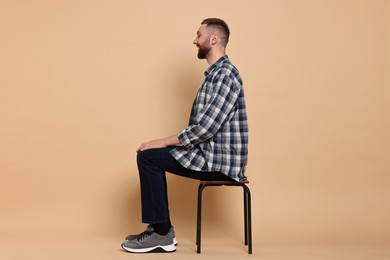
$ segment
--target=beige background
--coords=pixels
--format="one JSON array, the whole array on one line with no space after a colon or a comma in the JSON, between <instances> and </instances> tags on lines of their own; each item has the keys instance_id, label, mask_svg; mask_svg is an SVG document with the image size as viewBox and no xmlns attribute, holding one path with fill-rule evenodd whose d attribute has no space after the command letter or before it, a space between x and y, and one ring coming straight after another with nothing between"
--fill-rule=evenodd
<instances>
[{"instance_id":1,"label":"beige background","mask_svg":"<svg viewBox=\"0 0 390 260\"><path fill-rule=\"evenodd\" d=\"M254 255L266 259L292 259L294 253L278 254L285 251L267 249L297 247L369 248L364 259L387 259L384 251L368 251L372 248L390 249L390 241L390 1L304 1L179 1L102 1L73 0L69 1L0 1L0 242L0 259L78 257L84 259L100 257L104 259L132 257L119 251L119 246L125 234L142 231L138 176L135 161L135 150L140 143L177 132L186 126L193 98L203 78L206 62L198 59L192 42L201 21L209 16L226 19L232 33L227 53L244 78L250 124L250 155L247 175L250 179L253 203ZM209 188L205 191L204 240L204 256L212 252L217 256L227 252L232 256L246 256L242 240L242 206L241 189ZM196 256L194 243L197 181L169 175L170 208L180 245L177 252L189 257ZM320 255L305 254L306 259L319 259ZM345 252L337 256L348 258L352 256Z\"/></svg>"}]
</instances>

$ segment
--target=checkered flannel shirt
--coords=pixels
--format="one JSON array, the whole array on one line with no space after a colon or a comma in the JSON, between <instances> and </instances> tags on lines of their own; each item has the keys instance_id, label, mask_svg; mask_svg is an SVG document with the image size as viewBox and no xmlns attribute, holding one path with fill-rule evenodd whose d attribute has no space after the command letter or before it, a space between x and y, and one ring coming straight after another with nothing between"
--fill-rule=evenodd
<instances>
[{"instance_id":1,"label":"checkered flannel shirt","mask_svg":"<svg viewBox=\"0 0 390 260\"><path fill-rule=\"evenodd\" d=\"M188 127L181 131L178 135L179 140L183 146L171 150L171 154L180 164L189 169L197 171L216 171L221 172L233 179L240 181L246 179L244 174L246 169L248 148L248 132L246 108L242 80L237 69L230 61L227 56L223 56L205 71L205 79L200 88L194 101Z\"/></svg>"}]
</instances>

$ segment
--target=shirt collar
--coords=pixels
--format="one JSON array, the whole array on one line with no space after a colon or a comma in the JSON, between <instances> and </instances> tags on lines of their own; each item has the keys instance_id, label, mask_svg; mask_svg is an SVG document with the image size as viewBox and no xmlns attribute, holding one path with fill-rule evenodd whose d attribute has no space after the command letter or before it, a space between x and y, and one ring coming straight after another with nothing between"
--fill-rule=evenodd
<instances>
[{"instance_id":1,"label":"shirt collar","mask_svg":"<svg viewBox=\"0 0 390 260\"><path fill-rule=\"evenodd\" d=\"M222 63L223 63L228 60L228 56L226 55L223 56L214 63L204 72L205 76L207 76L216 68L222 65Z\"/></svg>"}]
</instances>

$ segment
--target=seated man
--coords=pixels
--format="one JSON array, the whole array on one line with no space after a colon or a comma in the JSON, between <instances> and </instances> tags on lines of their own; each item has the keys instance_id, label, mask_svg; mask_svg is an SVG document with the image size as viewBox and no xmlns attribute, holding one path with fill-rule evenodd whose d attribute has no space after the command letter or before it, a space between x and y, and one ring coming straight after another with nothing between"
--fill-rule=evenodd
<instances>
[{"instance_id":1,"label":"seated man","mask_svg":"<svg viewBox=\"0 0 390 260\"><path fill-rule=\"evenodd\" d=\"M177 134L164 138L154 140L141 144L137 151L137 160L140 179L142 212L142 221L148 225L145 231L137 235L128 235L122 245L123 250L134 253L161 252L172 252L176 250L177 240L170 219L167 193L166 172L190 178L201 180L233 180L240 181L246 179L244 174L247 162L248 144L248 133L247 118L242 81L238 71L225 54L230 32L228 26L222 19L210 18L203 21L193 42L198 48L198 58L207 60L209 67L205 73L205 78L194 101L188 127Z\"/></svg>"}]
</instances>

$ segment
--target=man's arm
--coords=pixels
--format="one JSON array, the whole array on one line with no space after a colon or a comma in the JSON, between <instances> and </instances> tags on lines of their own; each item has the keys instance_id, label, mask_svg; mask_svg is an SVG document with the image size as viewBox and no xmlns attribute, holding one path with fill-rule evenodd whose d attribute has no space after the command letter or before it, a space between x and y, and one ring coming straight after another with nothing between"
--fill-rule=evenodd
<instances>
[{"instance_id":1,"label":"man's arm","mask_svg":"<svg viewBox=\"0 0 390 260\"><path fill-rule=\"evenodd\" d=\"M181 145L181 144L177 136L178 135L173 135L163 138L154 140L141 144L137 150L138 151L142 151L152 149L160 148L164 148L170 146L174 146Z\"/></svg>"}]
</instances>

